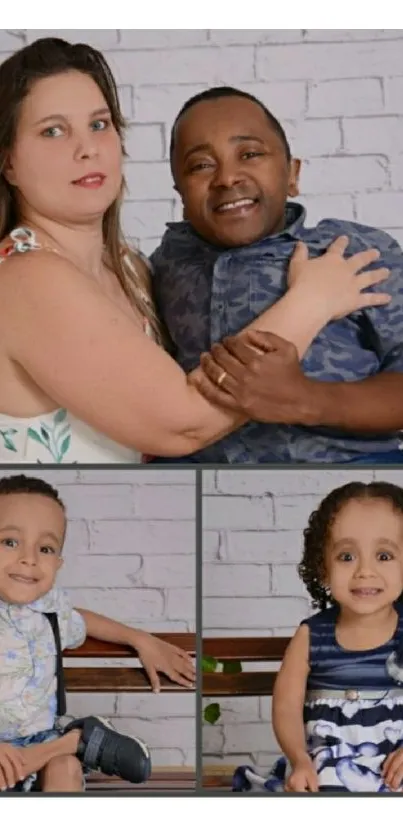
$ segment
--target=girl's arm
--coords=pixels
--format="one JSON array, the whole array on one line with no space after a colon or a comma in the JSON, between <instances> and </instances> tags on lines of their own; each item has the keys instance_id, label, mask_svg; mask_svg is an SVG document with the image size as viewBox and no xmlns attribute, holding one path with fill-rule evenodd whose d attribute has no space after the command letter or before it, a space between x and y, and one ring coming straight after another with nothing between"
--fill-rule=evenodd
<instances>
[{"instance_id":1,"label":"girl's arm","mask_svg":"<svg viewBox=\"0 0 403 839\"><path fill-rule=\"evenodd\" d=\"M307 625L301 625L298 629L287 648L281 667L276 680L273 695L272 717L274 733L281 748L293 768L299 763L309 759L305 735L303 716L303 710L309 667L309 629Z\"/></svg>"}]
</instances>

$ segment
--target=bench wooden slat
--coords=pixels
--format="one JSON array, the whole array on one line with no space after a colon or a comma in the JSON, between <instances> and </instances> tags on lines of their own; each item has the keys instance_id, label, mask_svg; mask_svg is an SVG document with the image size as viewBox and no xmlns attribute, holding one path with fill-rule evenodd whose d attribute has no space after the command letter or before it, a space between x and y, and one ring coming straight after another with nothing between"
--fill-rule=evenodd
<instances>
[{"instance_id":1,"label":"bench wooden slat","mask_svg":"<svg viewBox=\"0 0 403 839\"><path fill-rule=\"evenodd\" d=\"M276 674L275 672L242 672L244 673L232 674L217 673L211 674L203 673L203 695L207 697L214 697L243 696L247 697L262 696L268 696L272 695Z\"/></svg>"},{"instance_id":2,"label":"bench wooden slat","mask_svg":"<svg viewBox=\"0 0 403 839\"><path fill-rule=\"evenodd\" d=\"M67 692L84 692L103 692L107 693L124 692L146 693L152 691L146 672L141 668L115 668L107 667L103 668L93 667L69 667L64 669L66 688ZM165 692L194 692L187 688L172 682L165 675L160 675L161 690Z\"/></svg>"},{"instance_id":3,"label":"bench wooden slat","mask_svg":"<svg viewBox=\"0 0 403 839\"><path fill-rule=\"evenodd\" d=\"M205 789L231 789L233 773L224 774L226 773L219 774L213 773L208 772L207 774L203 774L202 781L202 787ZM235 772L235 766L234 769Z\"/></svg>"},{"instance_id":4,"label":"bench wooden slat","mask_svg":"<svg viewBox=\"0 0 403 839\"><path fill-rule=\"evenodd\" d=\"M86 779L86 788L91 791L109 790L111 793L120 792L141 793L145 791L157 790L161 791L166 790L181 790L194 789L196 785L196 775L195 770L188 767L157 767L152 773L151 778L144 784L136 785L126 782L117 777L106 776L100 773L95 773Z\"/></svg>"},{"instance_id":5,"label":"bench wooden slat","mask_svg":"<svg viewBox=\"0 0 403 839\"><path fill-rule=\"evenodd\" d=\"M75 649L64 651L63 656L67 658L136 658L136 651L130 646L113 644L92 638L87 637L83 645ZM196 638L194 633L155 633L158 638L179 647L187 652L191 654L195 654L196 642Z\"/></svg>"},{"instance_id":6,"label":"bench wooden slat","mask_svg":"<svg viewBox=\"0 0 403 839\"><path fill-rule=\"evenodd\" d=\"M257 637L233 638L203 638L203 655L212 657L222 661L231 661L238 660L247 662L281 661L286 649L291 639L287 637L274 637L270 636L265 638Z\"/></svg>"}]
</instances>

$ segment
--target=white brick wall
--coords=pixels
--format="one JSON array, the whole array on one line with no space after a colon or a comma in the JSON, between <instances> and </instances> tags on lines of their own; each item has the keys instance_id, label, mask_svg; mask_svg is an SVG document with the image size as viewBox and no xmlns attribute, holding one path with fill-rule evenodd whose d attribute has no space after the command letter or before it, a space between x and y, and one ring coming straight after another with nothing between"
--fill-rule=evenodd
<instances>
[{"instance_id":1,"label":"white brick wall","mask_svg":"<svg viewBox=\"0 0 403 839\"><path fill-rule=\"evenodd\" d=\"M63 471L34 471L27 473L46 480L58 489L67 508L68 524L63 566L58 582L69 590L73 605L99 612L129 625L150 631L173 632L195 631L195 478L193 472L168 470L76 470ZM96 713L108 716L121 732L139 734L151 747L154 765L195 765L195 699L193 695L69 694L68 699L68 713L76 717ZM0 470L0 478L13 473L8 470ZM119 667L119 661L108 663Z\"/></svg>"},{"instance_id":2,"label":"white brick wall","mask_svg":"<svg viewBox=\"0 0 403 839\"><path fill-rule=\"evenodd\" d=\"M299 622L311 613L308 596L297 574L296 566L301 557L302 532L312 511L326 494L336 487L353 480L384 480L403 485L403 471L343 470L222 470L205 472L203 477L203 631L205 636L264 636L293 634ZM220 699L222 715L216 725L205 724L203 728L203 753L205 764L255 764L263 771L270 766L279 751L271 727L271 700L267 698L241 698Z\"/></svg>"},{"instance_id":3,"label":"white brick wall","mask_svg":"<svg viewBox=\"0 0 403 839\"><path fill-rule=\"evenodd\" d=\"M337 216L388 229L403 245L403 170L401 158L403 122L403 30L36 30L0 31L0 59L22 45L44 35L55 34L73 41L85 41L103 50L118 79L124 112L129 122L127 178L130 191L124 214L126 233L148 253L157 245L167 221L181 218L181 207L172 188L167 158L170 128L177 112L186 99L206 87L224 83L237 86L256 94L285 123L294 154L303 158L302 197L308 209L308 221L314 223L323 216Z\"/></svg>"}]
</instances>

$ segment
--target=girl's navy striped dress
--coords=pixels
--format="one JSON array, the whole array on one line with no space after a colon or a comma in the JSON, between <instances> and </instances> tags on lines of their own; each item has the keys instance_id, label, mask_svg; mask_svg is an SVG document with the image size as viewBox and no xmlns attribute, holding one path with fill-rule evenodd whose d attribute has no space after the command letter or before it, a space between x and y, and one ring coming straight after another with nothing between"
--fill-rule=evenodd
<instances>
[{"instance_id":1,"label":"girl's navy striped dress","mask_svg":"<svg viewBox=\"0 0 403 839\"><path fill-rule=\"evenodd\" d=\"M337 643L335 631L338 607L329 608L303 621L310 629L310 667L304 709L304 718L307 746L317 772L320 792L390 792L382 777L382 766L387 756L403 746L403 604L395 603L398 616L396 631L389 641L377 648L363 651L348 651ZM233 791L244 791L260 788L262 792L281 792L290 769L284 756L278 760L266 778L260 776L250 767L238 767L233 780Z\"/></svg>"}]
</instances>

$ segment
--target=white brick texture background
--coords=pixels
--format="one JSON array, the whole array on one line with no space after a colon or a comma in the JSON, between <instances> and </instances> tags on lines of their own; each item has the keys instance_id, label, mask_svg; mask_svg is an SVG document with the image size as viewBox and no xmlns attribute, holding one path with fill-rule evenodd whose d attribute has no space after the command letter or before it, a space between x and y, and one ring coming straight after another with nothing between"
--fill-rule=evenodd
<instances>
[{"instance_id":1,"label":"white brick texture background","mask_svg":"<svg viewBox=\"0 0 403 839\"><path fill-rule=\"evenodd\" d=\"M86 608L132 626L152 632L194 632L196 600L195 585L195 473L187 470L68 470L35 470L25 473L45 480L58 489L67 509L68 524L63 566L57 582L68 590L74 606ZM100 694L68 694L68 715L79 717L94 713L109 717L117 729L124 733L138 735L148 743L155 766L195 766L195 698L193 694ZM88 660L74 660L77 666L88 665ZM7 470L0 470L0 478L14 473ZM111 666L119 666L119 662L109 661Z\"/></svg>"},{"instance_id":2,"label":"white brick texture background","mask_svg":"<svg viewBox=\"0 0 403 839\"><path fill-rule=\"evenodd\" d=\"M311 613L309 598L298 576L296 567L301 558L303 530L311 513L331 490L353 480L365 481L384 480L403 486L403 471L399 470L286 470L214 470L203 473L203 636L291 636L300 622ZM221 699L221 717L215 725L205 723L203 727L203 759L206 764L252 764L264 771L268 769L279 752L271 727L271 700L267 698L239 698Z\"/></svg>"},{"instance_id":3,"label":"white brick texture background","mask_svg":"<svg viewBox=\"0 0 403 839\"><path fill-rule=\"evenodd\" d=\"M354 220L388 230L403 245L403 30L173 30L0 30L0 61L14 50L42 36L55 35L76 42L86 42L102 50L116 75L124 113L128 121L126 174L129 192L124 209L124 228L129 238L149 254L158 243L167 221L180 220L182 212L180 201L173 190L168 162L170 128L179 109L188 98L210 86L229 84L253 93L284 123L295 157L302 157L301 197L308 210L308 223L315 223L321 218L330 216Z\"/></svg>"}]
</instances>

